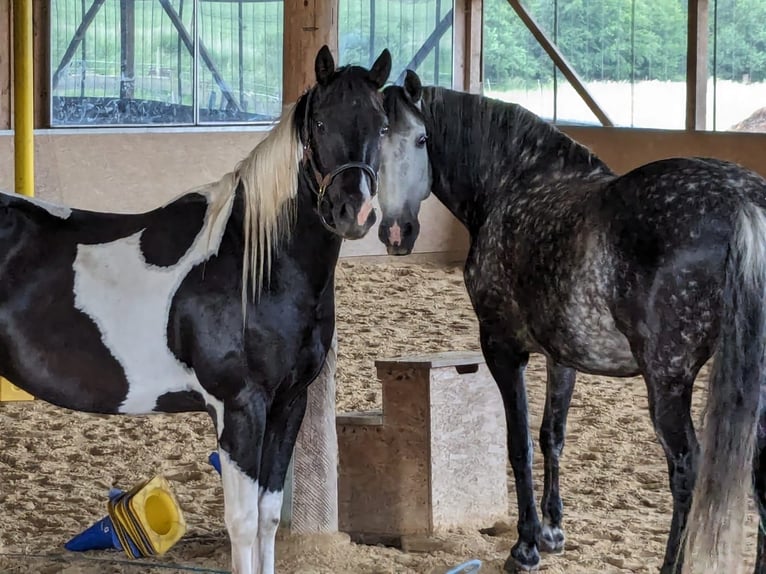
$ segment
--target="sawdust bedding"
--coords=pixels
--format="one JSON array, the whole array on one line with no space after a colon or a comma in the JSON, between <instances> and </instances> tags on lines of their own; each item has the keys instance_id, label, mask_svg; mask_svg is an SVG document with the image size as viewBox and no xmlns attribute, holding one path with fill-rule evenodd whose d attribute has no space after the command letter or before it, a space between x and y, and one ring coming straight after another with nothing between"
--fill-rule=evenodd
<instances>
[{"instance_id":1,"label":"sawdust bedding","mask_svg":"<svg viewBox=\"0 0 766 574\"><path fill-rule=\"evenodd\" d=\"M229 571L229 547L223 523L223 501L219 478L206 461L214 446L214 432L206 414L107 417L74 413L39 402L0 405L0 572L54 574L160 572ZM644 386L640 379L612 379L580 375L572 404L561 474L567 544L564 554L543 557L542 569L550 574L655 573L659 570L672 510L665 461L650 425ZM461 349L478 350L477 324L464 289L460 268L409 263L367 264L342 260L337 275L339 352L337 371L337 402L339 412L380 408L381 393L374 369L375 358L406 353ZM483 561L482 573L499 573L515 536L515 492L510 472L507 524L498 524L492 536L475 531L458 531L443 537L438 550L428 553L407 553L391 548L354 545L343 534L278 542L278 573L355 574L412 573L441 574L462 561L477 557ZM181 503L189 528L186 536L156 563L166 566L162 570L124 563L124 556L116 551L89 552L86 556L64 552L61 544L105 514L106 493L111 485L126 488L159 472L168 477ZM545 376L544 361L535 356L527 372L534 437L543 413ZM534 464L538 501L542 479L542 457L537 450ZM752 515L748 541L749 562L754 554L756 523ZM697 409L705 394L701 384L694 401Z\"/></svg>"}]
</instances>

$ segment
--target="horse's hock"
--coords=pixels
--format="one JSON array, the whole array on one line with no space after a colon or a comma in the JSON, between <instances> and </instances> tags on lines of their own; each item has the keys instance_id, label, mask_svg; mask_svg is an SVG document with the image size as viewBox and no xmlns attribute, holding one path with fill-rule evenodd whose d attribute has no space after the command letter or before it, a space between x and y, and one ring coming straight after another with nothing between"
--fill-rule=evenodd
<instances>
[{"instance_id":1,"label":"horse's hock","mask_svg":"<svg viewBox=\"0 0 766 574\"><path fill-rule=\"evenodd\" d=\"M437 354L375 361L382 384L383 411L340 415L337 420L339 452L339 528L360 542L402 544L408 536L429 536L458 527L476 528L490 525L507 515L506 435L502 399L480 353L447 352Z\"/></svg>"}]
</instances>

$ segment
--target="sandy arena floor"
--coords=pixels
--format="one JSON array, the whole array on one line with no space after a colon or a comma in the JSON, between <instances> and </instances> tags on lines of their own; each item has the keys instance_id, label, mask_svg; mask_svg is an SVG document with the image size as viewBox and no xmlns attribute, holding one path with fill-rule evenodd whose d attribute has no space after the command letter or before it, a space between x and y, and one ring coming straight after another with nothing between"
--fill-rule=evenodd
<instances>
[{"instance_id":1,"label":"sandy arena floor","mask_svg":"<svg viewBox=\"0 0 766 574\"><path fill-rule=\"evenodd\" d=\"M206 460L214 445L213 427L206 414L134 417L103 417L70 412L39 402L0 404L0 573L66 574L164 572L228 572L229 562L220 480ZM638 379L614 380L580 375L571 409L560 484L565 506L566 551L560 556L543 556L542 571L552 574L657 573L660 566L671 510L665 461L651 428L643 383ZM338 411L376 408L381 404L380 387L374 372L374 358L402 353L478 348L477 326L464 289L460 269L417 265L403 261L395 266L343 262L338 269ZM515 493L511 474L508 483L511 501L505 531L494 537L473 531L457 532L444 538L440 552L407 554L395 549L353 545L342 535L303 541L282 541L277 549L279 573L354 574L412 573L441 574L466 559L479 558L484 562L481 573L499 573L515 537ZM105 498L110 485L126 488L158 472L169 478L183 508L190 531L168 554L155 562L164 569L124 563L124 555L115 551L72 554L62 550L61 544L105 514ZM527 371L535 439L543 411L545 370L538 356ZM749 565L754 554L756 522L753 514L748 539ZM543 459L537 450L535 464L539 501ZM697 408L704 393L696 393Z\"/></svg>"}]
</instances>

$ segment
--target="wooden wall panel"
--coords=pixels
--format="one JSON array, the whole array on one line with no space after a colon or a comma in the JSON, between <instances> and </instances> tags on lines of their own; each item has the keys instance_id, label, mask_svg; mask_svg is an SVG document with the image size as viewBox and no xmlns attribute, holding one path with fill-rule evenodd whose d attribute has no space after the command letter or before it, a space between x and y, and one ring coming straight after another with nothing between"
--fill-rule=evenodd
<instances>
[{"instance_id":1,"label":"wooden wall panel","mask_svg":"<svg viewBox=\"0 0 766 574\"><path fill-rule=\"evenodd\" d=\"M6 129L10 129L12 124L11 99L12 52L11 47L11 0L0 0L0 130Z\"/></svg>"},{"instance_id":2,"label":"wooden wall panel","mask_svg":"<svg viewBox=\"0 0 766 574\"><path fill-rule=\"evenodd\" d=\"M35 106L34 115L34 124L37 129L50 127L50 69L49 32L50 1L34 2L33 9L33 39L35 56L34 61Z\"/></svg>"},{"instance_id":3,"label":"wooden wall panel","mask_svg":"<svg viewBox=\"0 0 766 574\"><path fill-rule=\"evenodd\" d=\"M708 42L709 0L688 0L687 60L686 129L691 130L704 130L706 126L707 105L708 63Z\"/></svg>"},{"instance_id":4,"label":"wooden wall panel","mask_svg":"<svg viewBox=\"0 0 766 574\"><path fill-rule=\"evenodd\" d=\"M453 37L453 89L476 93L482 92L483 74L482 47L483 13L483 0L454 0Z\"/></svg>"},{"instance_id":5,"label":"wooden wall panel","mask_svg":"<svg viewBox=\"0 0 766 574\"><path fill-rule=\"evenodd\" d=\"M293 104L305 90L315 82L314 64L316 55L321 47L327 43L338 65L338 0L284 0L283 72L283 105Z\"/></svg>"}]
</instances>

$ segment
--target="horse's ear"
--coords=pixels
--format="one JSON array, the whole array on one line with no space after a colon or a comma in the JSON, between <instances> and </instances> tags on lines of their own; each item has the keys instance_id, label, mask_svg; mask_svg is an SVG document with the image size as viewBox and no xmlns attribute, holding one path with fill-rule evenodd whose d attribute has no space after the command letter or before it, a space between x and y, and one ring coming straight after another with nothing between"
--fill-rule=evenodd
<instances>
[{"instance_id":1,"label":"horse's ear","mask_svg":"<svg viewBox=\"0 0 766 574\"><path fill-rule=\"evenodd\" d=\"M315 66L316 82L321 85L326 85L335 69L335 63L331 51L327 45L323 45L316 57Z\"/></svg>"},{"instance_id":2,"label":"horse's ear","mask_svg":"<svg viewBox=\"0 0 766 574\"><path fill-rule=\"evenodd\" d=\"M404 84L404 90L406 94L410 99L413 104L417 104L419 102L422 95L422 86L420 78L414 71L407 69Z\"/></svg>"},{"instance_id":3,"label":"horse's ear","mask_svg":"<svg viewBox=\"0 0 766 574\"><path fill-rule=\"evenodd\" d=\"M370 79L378 88L382 88L387 80L390 73L392 64L391 55L388 49L384 49L371 68L369 74Z\"/></svg>"}]
</instances>

